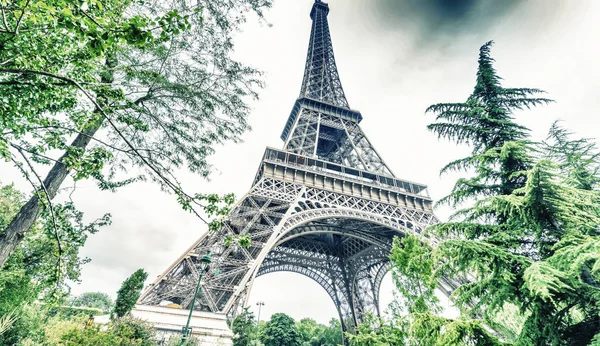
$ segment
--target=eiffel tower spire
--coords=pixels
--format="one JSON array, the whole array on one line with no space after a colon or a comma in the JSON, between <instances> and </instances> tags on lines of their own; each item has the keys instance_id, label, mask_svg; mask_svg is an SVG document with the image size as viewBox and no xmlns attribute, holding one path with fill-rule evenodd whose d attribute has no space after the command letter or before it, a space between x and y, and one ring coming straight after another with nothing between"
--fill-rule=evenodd
<instances>
[{"instance_id":1,"label":"eiffel tower spire","mask_svg":"<svg viewBox=\"0 0 600 346\"><path fill-rule=\"evenodd\" d=\"M329 12L329 8L327 4L319 0L314 3L310 15L312 22L312 27L303 81L299 98L308 98L344 108L349 108L340 80L335 61L334 55L327 18Z\"/></svg>"},{"instance_id":2,"label":"eiffel tower spire","mask_svg":"<svg viewBox=\"0 0 600 346\"><path fill-rule=\"evenodd\" d=\"M333 48L327 18L329 11L329 5L320 0L316 0L310 13L312 21L312 27L303 81L300 95L293 108L281 136L285 143L284 150L290 152L315 158L385 176L394 177L394 175L374 148L359 126L363 118L360 112L350 109L341 84L334 57Z\"/></svg>"}]
</instances>

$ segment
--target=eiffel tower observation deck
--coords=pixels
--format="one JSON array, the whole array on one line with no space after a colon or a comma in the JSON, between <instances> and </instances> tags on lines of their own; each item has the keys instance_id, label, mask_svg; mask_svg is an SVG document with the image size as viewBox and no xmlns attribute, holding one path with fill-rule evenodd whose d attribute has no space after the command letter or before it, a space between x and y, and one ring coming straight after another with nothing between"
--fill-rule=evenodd
<instances>
[{"instance_id":1,"label":"eiffel tower observation deck","mask_svg":"<svg viewBox=\"0 0 600 346\"><path fill-rule=\"evenodd\" d=\"M320 0L316 0L310 13L312 26L303 80L299 97L295 102L281 136L283 149L267 148L250 190L237 203L220 231L206 233L196 242L157 279L139 299L142 304L155 305L168 300L187 309L191 304L199 274L201 256L215 247L223 250L213 254L213 260L201 283L202 293L197 299L194 309L235 316L246 305L253 281L259 276L282 271L299 273L316 281L329 295L337 308L344 330L352 330L367 312L380 316L379 299L380 285L390 266L388 257L394 237L410 233L419 235L427 226L436 222L426 185L398 179L377 152L360 127L363 117L360 112L351 109L344 93L336 65L327 17L330 7ZM252 241L248 249L235 244L219 247L225 236L247 234ZM441 283L442 291L451 291L450 284Z\"/></svg>"}]
</instances>

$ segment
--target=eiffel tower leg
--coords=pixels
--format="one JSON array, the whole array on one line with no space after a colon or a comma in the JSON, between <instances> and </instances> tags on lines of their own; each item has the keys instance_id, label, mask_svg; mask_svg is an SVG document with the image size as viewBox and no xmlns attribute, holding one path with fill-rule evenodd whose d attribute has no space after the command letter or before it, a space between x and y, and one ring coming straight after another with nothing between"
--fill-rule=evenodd
<instances>
[{"instance_id":1,"label":"eiffel tower leg","mask_svg":"<svg viewBox=\"0 0 600 346\"><path fill-rule=\"evenodd\" d=\"M299 196L302 186L269 179L256 183L248 194L237 203L227 221L219 231L205 234L156 280L139 300L143 304L155 305L167 300L179 304L185 309L189 306L193 297L194 283L198 279L199 258L216 245L223 244L224 237L245 234L250 236L252 243L249 248L244 248L235 243L226 248L219 254L215 253L209 270L202 279L202 295L196 304L197 310L228 313L237 305L243 304L248 290L247 286L258 267L268 252L274 245L276 234L280 228L280 221L286 218L290 205Z\"/></svg>"},{"instance_id":2,"label":"eiffel tower leg","mask_svg":"<svg viewBox=\"0 0 600 346\"><path fill-rule=\"evenodd\" d=\"M385 260L382 260L365 268L361 268L356 272L353 284L353 298L356 303L358 319L362 322L366 314L370 314L376 317L381 317L381 312L379 304L380 288L381 281L389 267L389 262Z\"/></svg>"},{"instance_id":3,"label":"eiffel tower leg","mask_svg":"<svg viewBox=\"0 0 600 346\"><path fill-rule=\"evenodd\" d=\"M353 330L357 325L359 321L358 319L356 306L355 305L356 301L352 299L352 279L353 273L349 269L347 265L343 259L340 259L340 266L342 269L342 273L340 286L342 287L347 301L347 311L345 311L345 316L340 316L343 324L343 330L348 331Z\"/></svg>"},{"instance_id":4,"label":"eiffel tower leg","mask_svg":"<svg viewBox=\"0 0 600 346\"><path fill-rule=\"evenodd\" d=\"M323 287L336 305L345 331L349 331L362 321L364 314L368 312L378 315L379 285L384 274L383 265L387 260L393 236L409 232L419 232L424 222L432 222L426 211L405 209L403 200L393 199L397 206L370 200L375 197L388 200L388 195L375 194L356 185L339 185L334 178L323 176L319 173L301 174L275 166L265 166L249 193L238 202L220 231L206 234L181 256L139 299L142 304L155 305L167 300L186 308L191 305L194 290L199 274L199 258L216 245L222 247L224 237L245 234L253 241L248 249L234 243L220 252L215 252L209 270L202 278L202 293L195 305L197 310L226 314L232 319L247 302L252 283L257 276L277 271L295 272L311 278ZM302 179L301 183L289 182L293 179ZM342 188L344 194L331 191ZM285 176L276 179L277 174Z\"/></svg>"}]
</instances>

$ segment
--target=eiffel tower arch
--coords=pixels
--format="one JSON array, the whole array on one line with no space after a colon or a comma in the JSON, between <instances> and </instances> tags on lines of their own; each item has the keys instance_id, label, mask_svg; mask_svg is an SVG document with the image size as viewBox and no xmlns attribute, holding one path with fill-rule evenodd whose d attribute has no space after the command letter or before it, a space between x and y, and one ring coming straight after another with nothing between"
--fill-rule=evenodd
<instances>
[{"instance_id":1,"label":"eiffel tower arch","mask_svg":"<svg viewBox=\"0 0 600 346\"><path fill-rule=\"evenodd\" d=\"M330 9L326 3L316 0L310 13L312 27L301 92L293 107L281 136L284 143L282 150L267 147L250 191L238 201L224 225L218 232L209 232L201 237L150 286L140 299L140 303L151 305L168 300L185 308L190 307L199 273L200 257L223 241L225 236L246 234L253 240L248 248L233 244L213 256L210 269L201 280L202 294L196 301L195 309L234 316L246 304L254 279L259 276L280 271L296 272L313 279L328 293L338 310L344 331L351 330L367 312L379 315L379 287L390 265L388 257L394 236L413 234L420 236L424 229L437 221L432 211L432 202L425 185L396 178L369 141L359 125L363 118L361 113L350 108L343 91L335 62L327 18ZM442 284L443 291L449 292L451 284Z\"/></svg>"}]
</instances>

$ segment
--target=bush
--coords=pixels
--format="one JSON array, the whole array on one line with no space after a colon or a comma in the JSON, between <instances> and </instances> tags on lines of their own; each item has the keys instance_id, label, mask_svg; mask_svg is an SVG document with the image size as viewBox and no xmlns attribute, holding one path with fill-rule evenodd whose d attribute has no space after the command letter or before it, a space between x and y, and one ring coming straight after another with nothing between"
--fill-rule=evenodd
<instances>
[{"instance_id":1,"label":"bush","mask_svg":"<svg viewBox=\"0 0 600 346\"><path fill-rule=\"evenodd\" d=\"M176 336L174 335L169 338L166 344L166 346L179 346L181 342L181 338L180 336ZM193 337L192 338L188 338L186 343L185 346L199 346L201 345L198 339Z\"/></svg>"},{"instance_id":2,"label":"bush","mask_svg":"<svg viewBox=\"0 0 600 346\"><path fill-rule=\"evenodd\" d=\"M156 333L154 328L146 322L130 317L126 317L117 320L112 323L112 332L121 339L121 345L151 346L156 344L153 340Z\"/></svg>"},{"instance_id":3,"label":"bush","mask_svg":"<svg viewBox=\"0 0 600 346\"><path fill-rule=\"evenodd\" d=\"M71 329L61 337L61 344L68 346L84 346L88 345L105 346L124 345L118 336L108 331L101 331L99 325L93 325L87 328L76 327ZM135 344L126 344L130 346Z\"/></svg>"},{"instance_id":4,"label":"bush","mask_svg":"<svg viewBox=\"0 0 600 346\"><path fill-rule=\"evenodd\" d=\"M63 335L60 340L67 346L79 346L96 345L101 346L105 345L118 346L150 346L157 345L154 339L155 331L150 324L130 317L117 320L111 323L104 328L97 325L93 325L85 328L80 324Z\"/></svg>"},{"instance_id":5,"label":"bush","mask_svg":"<svg viewBox=\"0 0 600 346\"><path fill-rule=\"evenodd\" d=\"M57 317L65 319L70 319L78 317L84 318L88 318L90 316L97 316L103 314L103 310L95 308L80 307L64 306L56 306L50 308L46 314L50 317Z\"/></svg>"},{"instance_id":6,"label":"bush","mask_svg":"<svg viewBox=\"0 0 600 346\"><path fill-rule=\"evenodd\" d=\"M20 345L22 341L26 339L39 340L44 338L44 324L47 318L41 308L37 306L26 305L20 309L17 313L18 318L13 322L10 328L0 335L0 345Z\"/></svg>"},{"instance_id":7,"label":"bush","mask_svg":"<svg viewBox=\"0 0 600 346\"><path fill-rule=\"evenodd\" d=\"M38 322L38 328L33 328L32 330L24 329L22 334L27 333L27 337L15 338L6 342L0 342L0 345L11 345L26 346L43 345L52 346L56 345L67 346L86 346L90 345L99 346L153 346L157 345L155 338L155 330L146 322L129 317L116 320L104 326L94 324L87 326L88 317L82 316L72 316L68 320L61 316L54 316L50 318L46 317ZM196 344L190 342L190 346Z\"/></svg>"}]
</instances>

